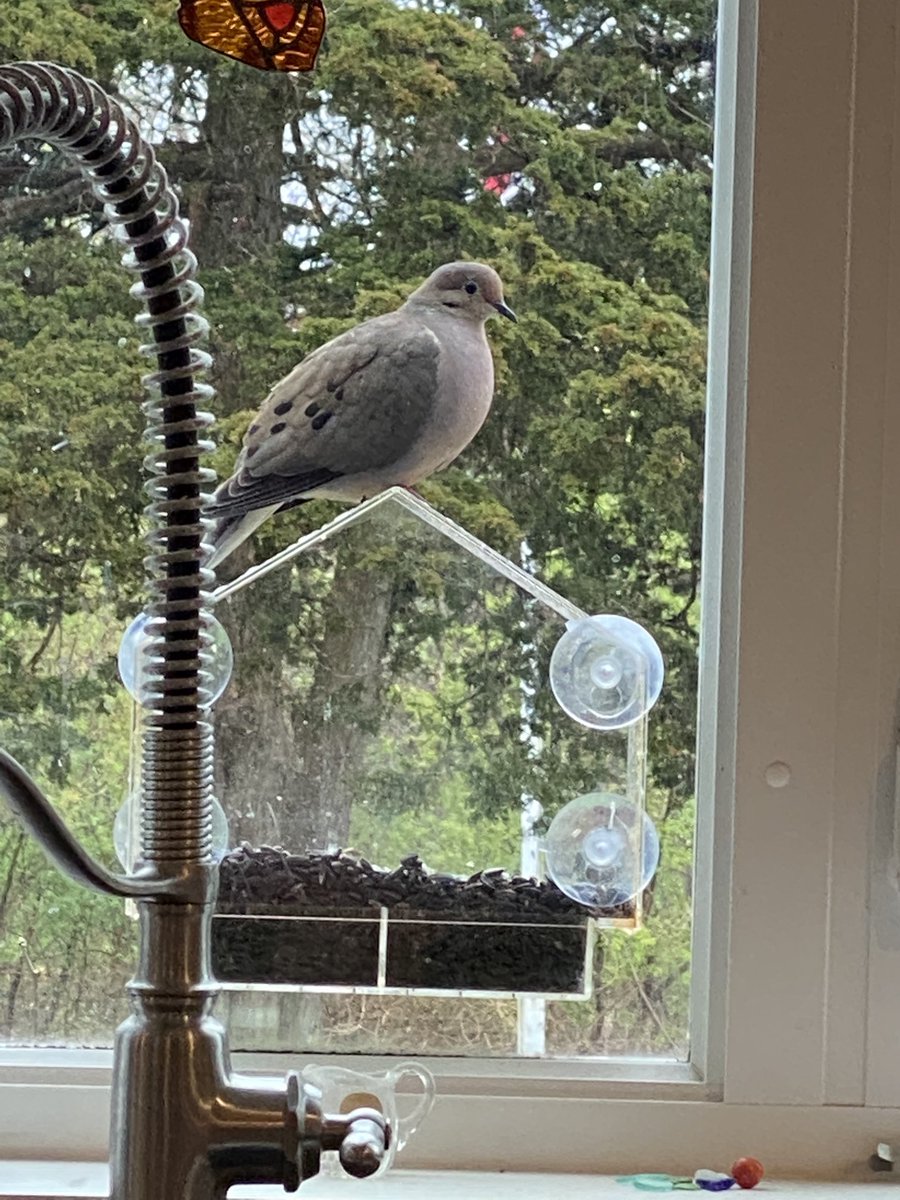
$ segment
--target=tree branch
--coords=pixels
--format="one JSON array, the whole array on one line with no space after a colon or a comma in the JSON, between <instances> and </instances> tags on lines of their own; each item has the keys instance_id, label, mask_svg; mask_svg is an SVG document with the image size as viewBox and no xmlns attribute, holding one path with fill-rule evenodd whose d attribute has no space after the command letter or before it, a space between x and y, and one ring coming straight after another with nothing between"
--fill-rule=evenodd
<instances>
[{"instance_id":1,"label":"tree branch","mask_svg":"<svg viewBox=\"0 0 900 1200\"><path fill-rule=\"evenodd\" d=\"M46 191L16 195L0 201L0 224L13 224L24 219L39 220L49 217L65 215L73 206L73 201L86 195L89 189L87 182L79 175L69 179L51 191Z\"/></svg>"}]
</instances>

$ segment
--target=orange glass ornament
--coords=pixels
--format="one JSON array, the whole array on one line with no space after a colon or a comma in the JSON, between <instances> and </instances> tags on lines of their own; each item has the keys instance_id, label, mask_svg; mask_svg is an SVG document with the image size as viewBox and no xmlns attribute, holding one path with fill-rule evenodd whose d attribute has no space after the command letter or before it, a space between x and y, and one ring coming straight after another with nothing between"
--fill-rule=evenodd
<instances>
[{"instance_id":1,"label":"orange glass ornament","mask_svg":"<svg viewBox=\"0 0 900 1200\"><path fill-rule=\"evenodd\" d=\"M765 1174L762 1163L758 1159L751 1157L741 1157L732 1164L730 1173L741 1189L752 1189L758 1184Z\"/></svg>"},{"instance_id":2,"label":"orange glass ornament","mask_svg":"<svg viewBox=\"0 0 900 1200\"><path fill-rule=\"evenodd\" d=\"M193 40L217 52L262 70L293 71L308 71L313 68L325 30L326 16L322 0L181 0L178 16L182 29Z\"/></svg>"}]
</instances>

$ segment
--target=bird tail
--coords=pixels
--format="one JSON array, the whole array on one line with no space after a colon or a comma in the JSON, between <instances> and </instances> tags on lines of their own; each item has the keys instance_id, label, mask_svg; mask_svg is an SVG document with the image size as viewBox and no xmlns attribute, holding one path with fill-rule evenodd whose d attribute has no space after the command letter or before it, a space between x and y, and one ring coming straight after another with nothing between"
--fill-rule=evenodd
<instances>
[{"instance_id":1,"label":"bird tail","mask_svg":"<svg viewBox=\"0 0 900 1200\"><path fill-rule=\"evenodd\" d=\"M278 504L232 516L226 516L218 519L209 539L213 547L213 553L205 565L212 568L216 567L226 558L270 516L280 508Z\"/></svg>"}]
</instances>

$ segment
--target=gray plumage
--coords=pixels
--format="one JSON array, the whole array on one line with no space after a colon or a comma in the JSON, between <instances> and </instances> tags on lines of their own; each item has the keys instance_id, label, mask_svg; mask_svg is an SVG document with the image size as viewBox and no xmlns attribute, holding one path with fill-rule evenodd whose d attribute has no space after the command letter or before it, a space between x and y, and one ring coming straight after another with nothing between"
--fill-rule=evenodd
<instances>
[{"instance_id":1,"label":"gray plumage","mask_svg":"<svg viewBox=\"0 0 900 1200\"><path fill-rule=\"evenodd\" d=\"M395 485L412 486L452 462L477 433L487 415L493 395L493 364L484 329L486 320L497 313L516 320L504 301L500 277L484 264L459 262L439 267L397 311L365 321L313 351L271 391L247 433L233 475L219 486L206 510L216 521L210 565L216 566L271 514L319 496L354 503Z\"/></svg>"}]
</instances>

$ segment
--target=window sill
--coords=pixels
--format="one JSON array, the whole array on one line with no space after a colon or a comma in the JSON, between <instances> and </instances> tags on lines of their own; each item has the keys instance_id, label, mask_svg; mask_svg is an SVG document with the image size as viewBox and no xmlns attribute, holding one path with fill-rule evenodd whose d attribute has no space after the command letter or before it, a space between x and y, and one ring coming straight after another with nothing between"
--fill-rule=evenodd
<instances>
[{"instance_id":1,"label":"window sill","mask_svg":"<svg viewBox=\"0 0 900 1200\"><path fill-rule=\"evenodd\" d=\"M350 1197L354 1187L359 1187L370 1200L416 1200L426 1194L433 1200L507 1200L547 1200L564 1195L567 1200L620 1200L641 1194L618 1183L610 1176L466 1172L395 1171L381 1179L364 1184L315 1178L302 1186L299 1196L311 1198L336 1195ZM107 1164L95 1163L18 1161L0 1163L0 1196L5 1200L106 1200L108 1187ZM776 1194L786 1200L861 1200L873 1186L890 1185L896 1189L896 1175L887 1173L868 1183L853 1183L765 1180L752 1195ZM234 1187L228 1194L236 1200L273 1200L286 1194L279 1187Z\"/></svg>"}]
</instances>

